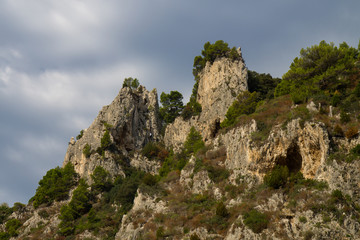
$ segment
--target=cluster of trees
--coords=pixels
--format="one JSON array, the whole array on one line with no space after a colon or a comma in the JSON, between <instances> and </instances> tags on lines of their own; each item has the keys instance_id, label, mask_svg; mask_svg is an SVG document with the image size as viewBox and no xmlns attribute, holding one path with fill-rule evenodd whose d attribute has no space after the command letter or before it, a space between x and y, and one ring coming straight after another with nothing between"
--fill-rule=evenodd
<instances>
[{"instance_id":1,"label":"cluster of trees","mask_svg":"<svg viewBox=\"0 0 360 240\"><path fill-rule=\"evenodd\" d=\"M137 78L127 77L129 78L125 78L123 83L123 87L122 85L123 89L124 87L128 87L132 89L137 89L139 86L139 80Z\"/></svg>"},{"instance_id":2,"label":"cluster of trees","mask_svg":"<svg viewBox=\"0 0 360 240\"><path fill-rule=\"evenodd\" d=\"M121 215L124 214L132 208L133 203L138 187L142 184L146 184L152 186L156 184L156 178L149 176L143 172L134 169L130 167L124 166L126 177L118 176L113 183L110 175L105 169L100 166L97 166L91 175L92 182L91 186L88 186L84 179L80 179L78 186L74 191L71 201L61 208L59 217L61 221L59 225L59 233L64 236L70 236L88 229L96 229L103 227L107 224L115 224L110 220L118 216L114 216L114 212L108 211L116 203L120 208L116 215L119 215L121 220ZM101 204L95 204L100 200L95 197L101 193Z\"/></svg>"},{"instance_id":3,"label":"cluster of trees","mask_svg":"<svg viewBox=\"0 0 360 240\"><path fill-rule=\"evenodd\" d=\"M306 102L311 97L318 94L322 94L325 92L331 96L333 96L340 92L344 92L349 88L353 88L354 80L351 76L359 71L359 50L349 46L344 42L337 47L332 43L326 43L325 41L321 41L319 45L315 45L307 48L300 51L300 57L296 57L290 65L290 70L282 76L282 80L275 89L275 97L290 93L292 100L296 103Z\"/></svg>"},{"instance_id":4,"label":"cluster of trees","mask_svg":"<svg viewBox=\"0 0 360 240\"><path fill-rule=\"evenodd\" d=\"M68 198L68 194L71 188L77 184L78 175L75 171L73 166L70 162L62 168L57 167L48 171L44 177L39 181L39 185L34 196L30 201L33 201L33 206L36 208L43 204L50 204L54 201L59 201L64 200Z\"/></svg>"}]
</instances>

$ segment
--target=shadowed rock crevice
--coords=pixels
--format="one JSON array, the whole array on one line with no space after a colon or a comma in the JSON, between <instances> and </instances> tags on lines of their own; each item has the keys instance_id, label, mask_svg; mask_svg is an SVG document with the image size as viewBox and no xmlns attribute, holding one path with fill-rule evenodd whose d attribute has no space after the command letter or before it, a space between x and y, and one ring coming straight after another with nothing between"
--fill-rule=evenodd
<instances>
[{"instance_id":1,"label":"shadowed rock crevice","mask_svg":"<svg viewBox=\"0 0 360 240\"><path fill-rule=\"evenodd\" d=\"M295 173L301 170L302 164L302 156L301 156L299 147L296 143L292 143L289 147L285 158L281 158L277 160L277 165L287 166L289 170L290 173Z\"/></svg>"}]
</instances>

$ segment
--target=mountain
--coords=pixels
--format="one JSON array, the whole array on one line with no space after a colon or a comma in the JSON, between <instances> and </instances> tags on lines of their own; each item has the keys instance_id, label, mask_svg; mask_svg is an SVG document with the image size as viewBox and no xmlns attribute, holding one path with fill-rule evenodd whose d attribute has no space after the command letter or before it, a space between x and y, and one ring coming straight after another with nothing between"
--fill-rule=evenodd
<instances>
[{"instance_id":1,"label":"mountain","mask_svg":"<svg viewBox=\"0 0 360 240\"><path fill-rule=\"evenodd\" d=\"M358 134L358 121L352 109L343 110L340 106L314 95L295 103L291 94L273 94L278 82L269 75L248 72L240 48L229 49L222 41L211 45L205 44L204 57L197 58L195 72L196 86L192 100L201 105L201 111L189 117L178 116L173 123L165 125L160 117L158 98L156 89L149 92L144 86L122 88L111 104L102 108L94 122L75 139L71 137L62 168L51 169L40 182L35 196L25 205L18 203L11 208L4 205L0 207L0 239L119 239L123 240L142 239L224 239L228 240L243 239L360 239L360 138ZM357 77L351 84L345 97L352 96ZM353 103L359 103L359 99L355 96Z\"/></svg>"}]
</instances>

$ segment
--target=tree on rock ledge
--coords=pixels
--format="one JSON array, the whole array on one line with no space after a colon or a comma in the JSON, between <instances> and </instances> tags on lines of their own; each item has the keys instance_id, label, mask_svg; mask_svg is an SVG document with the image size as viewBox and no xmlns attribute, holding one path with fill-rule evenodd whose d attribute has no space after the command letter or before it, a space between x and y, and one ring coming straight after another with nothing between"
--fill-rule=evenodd
<instances>
[{"instance_id":1,"label":"tree on rock ledge","mask_svg":"<svg viewBox=\"0 0 360 240\"><path fill-rule=\"evenodd\" d=\"M160 115L163 120L164 120L166 124L174 122L175 118L180 115L180 114L184 107L182 101L183 97L181 93L177 91L172 91L168 94L167 94L163 92L162 93L160 97L160 101L162 105L162 106L159 111L160 111Z\"/></svg>"}]
</instances>

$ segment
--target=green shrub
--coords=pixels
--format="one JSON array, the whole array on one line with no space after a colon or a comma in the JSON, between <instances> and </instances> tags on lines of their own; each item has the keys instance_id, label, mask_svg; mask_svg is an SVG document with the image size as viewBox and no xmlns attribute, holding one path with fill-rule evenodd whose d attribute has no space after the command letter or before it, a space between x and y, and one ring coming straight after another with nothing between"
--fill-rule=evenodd
<instances>
[{"instance_id":1,"label":"green shrub","mask_svg":"<svg viewBox=\"0 0 360 240\"><path fill-rule=\"evenodd\" d=\"M144 174L143 172L136 170L132 168L126 169L126 178L119 177L115 180L113 188L107 193L105 193L105 198L107 202L111 203L115 203L121 205L120 212L125 213L131 209L137 190L142 181Z\"/></svg>"},{"instance_id":2,"label":"green shrub","mask_svg":"<svg viewBox=\"0 0 360 240\"><path fill-rule=\"evenodd\" d=\"M10 237L9 233L0 231L0 240L9 240L10 238Z\"/></svg>"},{"instance_id":3,"label":"green shrub","mask_svg":"<svg viewBox=\"0 0 360 240\"><path fill-rule=\"evenodd\" d=\"M54 201L59 201L68 198L68 194L70 190L75 184L78 176L74 169L73 165L69 162L62 168L57 167L57 168L49 170L43 178L43 179L39 181L39 186L36 191L35 196L32 198L34 207L36 208L42 204L50 204Z\"/></svg>"},{"instance_id":4,"label":"green shrub","mask_svg":"<svg viewBox=\"0 0 360 240\"><path fill-rule=\"evenodd\" d=\"M146 173L142 180L142 181L145 185L152 186L156 185L157 181L157 178L151 174L150 173Z\"/></svg>"},{"instance_id":5,"label":"green shrub","mask_svg":"<svg viewBox=\"0 0 360 240\"><path fill-rule=\"evenodd\" d=\"M112 186L111 177L109 173L103 167L99 166L97 166L91 175L91 179L93 180L93 184L91 186L92 190L94 190L97 192L101 192L110 190Z\"/></svg>"},{"instance_id":6,"label":"green shrub","mask_svg":"<svg viewBox=\"0 0 360 240\"><path fill-rule=\"evenodd\" d=\"M82 138L84 133L84 130L81 130L79 134L77 135L76 139L78 140Z\"/></svg>"},{"instance_id":7,"label":"green shrub","mask_svg":"<svg viewBox=\"0 0 360 240\"><path fill-rule=\"evenodd\" d=\"M345 201L345 199L341 191L342 190L340 190L336 189L338 190L333 190L331 194L331 201L334 203L340 203L344 201Z\"/></svg>"},{"instance_id":8,"label":"green shrub","mask_svg":"<svg viewBox=\"0 0 360 240\"><path fill-rule=\"evenodd\" d=\"M267 228L267 227L269 220L267 216L263 213L260 212L255 209L253 209L243 214L244 224L249 228L255 233L259 233L262 232L263 229Z\"/></svg>"},{"instance_id":9,"label":"green shrub","mask_svg":"<svg viewBox=\"0 0 360 240\"><path fill-rule=\"evenodd\" d=\"M340 122L344 124L349 122L351 121L350 114L347 113L343 111L341 111L340 116Z\"/></svg>"},{"instance_id":10,"label":"green shrub","mask_svg":"<svg viewBox=\"0 0 360 240\"><path fill-rule=\"evenodd\" d=\"M9 207L6 203L4 203L0 205L0 224L3 224L8 217L9 216L10 216L13 211L13 209Z\"/></svg>"},{"instance_id":11,"label":"green shrub","mask_svg":"<svg viewBox=\"0 0 360 240\"><path fill-rule=\"evenodd\" d=\"M110 148L111 142L112 144L110 134L108 129L106 129L104 134L102 138L101 139L101 148L104 150L108 148L109 146Z\"/></svg>"},{"instance_id":12,"label":"green shrub","mask_svg":"<svg viewBox=\"0 0 360 240\"><path fill-rule=\"evenodd\" d=\"M142 154L143 155L150 159L157 157L161 150L158 144L154 142L150 141L143 147L143 148L141 152Z\"/></svg>"},{"instance_id":13,"label":"green shrub","mask_svg":"<svg viewBox=\"0 0 360 240\"><path fill-rule=\"evenodd\" d=\"M289 171L287 166L283 166L277 165L273 170L266 174L264 178L264 183L268 186L277 189L286 185L288 177L289 177Z\"/></svg>"},{"instance_id":14,"label":"green shrub","mask_svg":"<svg viewBox=\"0 0 360 240\"><path fill-rule=\"evenodd\" d=\"M161 226L157 229L156 234L156 239L158 240L163 239L165 234L164 233L164 227Z\"/></svg>"},{"instance_id":15,"label":"green shrub","mask_svg":"<svg viewBox=\"0 0 360 240\"><path fill-rule=\"evenodd\" d=\"M351 149L351 153L357 156L360 156L360 144L358 144L353 148Z\"/></svg>"},{"instance_id":16,"label":"green shrub","mask_svg":"<svg viewBox=\"0 0 360 240\"><path fill-rule=\"evenodd\" d=\"M61 209L59 218L61 221L59 225L59 231L61 235L67 236L73 234L75 230L75 223L74 221L84 214L86 214L91 208L90 200L91 196L90 192L88 190L88 186L85 181L81 179L77 188L74 190L72 198L68 205L64 205Z\"/></svg>"},{"instance_id":17,"label":"green shrub","mask_svg":"<svg viewBox=\"0 0 360 240\"><path fill-rule=\"evenodd\" d=\"M82 153L83 151L84 156L87 158L89 158L91 154L91 146L87 143L84 147Z\"/></svg>"},{"instance_id":18,"label":"green shrub","mask_svg":"<svg viewBox=\"0 0 360 240\"><path fill-rule=\"evenodd\" d=\"M306 223L307 222L307 218L305 216L301 216L300 215L299 220L301 223Z\"/></svg>"},{"instance_id":19,"label":"green shrub","mask_svg":"<svg viewBox=\"0 0 360 240\"><path fill-rule=\"evenodd\" d=\"M21 222L17 219L11 219L7 221L5 225L5 228L7 232L10 236L10 237L14 237L18 235L18 231L17 230L22 226Z\"/></svg>"},{"instance_id":20,"label":"green shrub","mask_svg":"<svg viewBox=\"0 0 360 240\"><path fill-rule=\"evenodd\" d=\"M229 213L226 207L223 202L219 202L216 207L216 215L221 217L225 218L229 216Z\"/></svg>"},{"instance_id":21,"label":"green shrub","mask_svg":"<svg viewBox=\"0 0 360 240\"><path fill-rule=\"evenodd\" d=\"M188 155L194 154L204 147L205 145L202 139L202 137L200 133L193 127L192 126L184 144L184 152Z\"/></svg>"},{"instance_id":22,"label":"green shrub","mask_svg":"<svg viewBox=\"0 0 360 240\"><path fill-rule=\"evenodd\" d=\"M251 93L247 91L244 91L237 96L237 98L229 108L226 113L225 116L225 120L221 123L221 127L224 128L224 127L228 127L234 124L239 116L244 115L242 114L248 115L255 112L257 104L258 103L260 94L256 92Z\"/></svg>"}]
</instances>

